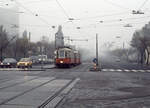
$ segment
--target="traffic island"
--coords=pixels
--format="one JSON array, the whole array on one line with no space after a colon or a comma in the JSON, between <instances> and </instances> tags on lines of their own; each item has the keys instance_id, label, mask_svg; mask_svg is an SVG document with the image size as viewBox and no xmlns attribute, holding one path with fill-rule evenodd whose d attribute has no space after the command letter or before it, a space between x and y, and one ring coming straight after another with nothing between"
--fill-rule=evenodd
<instances>
[{"instance_id":1,"label":"traffic island","mask_svg":"<svg viewBox=\"0 0 150 108\"><path fill-rule=\"evenodd\" d=\"M97 60L98 57L93 59L93 63L94 63L92 68L88 69L91 71L101 71L101 68L98 62L98 58Z\"/></svg>"},{"instance_id":2,"label":"traffic island","mask_svg":"<svg viewBox=\"0 0 150 108\"><path fill-rule=\"evenodd\" d=\"M45 71L47 69L34 69L22 68L0 68L0 71Z\"/></svg>"}]
</instances>

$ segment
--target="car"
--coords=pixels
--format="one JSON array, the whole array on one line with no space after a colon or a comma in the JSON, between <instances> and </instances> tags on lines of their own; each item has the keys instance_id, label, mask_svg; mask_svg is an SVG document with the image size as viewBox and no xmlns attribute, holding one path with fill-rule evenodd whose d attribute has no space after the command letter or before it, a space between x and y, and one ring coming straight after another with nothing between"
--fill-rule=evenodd
<instances>
[{"instance_id":1,"label":"car","mask_svg":"<svg viewBox=\"0 0 150 108\"><path fill-rule=\"evenodd\" d=\"M38 61L41 65L41 63L46 64L47 62L47 55L38 55Z\"/></svg>"},{"instance_id":2,"label":"car","mask_svg":"<svg viewBox=\"0 0 150 108\"><path fill-rule=\"evenodd\" d=\"M30 56L29 58L31 59L33 64L38 64L39 63L38 58L38 56Z\"/></svg>"},{"instance_id":3,"label":"car","mask_svg":"<svg viewBox=\"0 0 150 108\"><path fill-rule=\"evenodd\" d=\"M2 61L1 66L3 68L15 68L17 64L17 61L13 58L6 58Z\"/></svg>"},{"instance_id":4,"label":"car","mask_svg":"<svg viewBox=\"0 0 150 108\"><path fill-rule=\"evenodd\" d=\"M32 68L32 60L29 58L21 58L19 62L17 63L17 67L20 68Z\"/></svg>"}]
</instances>

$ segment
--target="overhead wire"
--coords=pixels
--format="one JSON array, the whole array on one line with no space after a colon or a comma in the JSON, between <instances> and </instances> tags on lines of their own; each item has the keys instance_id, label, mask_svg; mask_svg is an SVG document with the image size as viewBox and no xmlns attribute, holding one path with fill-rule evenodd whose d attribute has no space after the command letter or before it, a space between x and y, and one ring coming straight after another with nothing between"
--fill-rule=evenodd
<instances>
[{"instance_id":1,"label":"overhead wire","mask_svg":"<svg viewBox=\"0 0 150 108\"><path fill-rule=\"evenodd\" d=\"M122 9L126 9L131 10L131 9L124 7L118 4L112 2L108 0L102 0L105 1L107 3L108 3L114 6Z\"/></svg>"},{"instance_id":2,"label":"overhead wire","mask_svg":"<svg viewBox=\"0 0 150 108\"><path fill-rule=\"evenodd\" d=\"M104 19L103 23L105 23L110 22L108 23L116 21L118 22L121 22L129 20L133 20L140 19L150 18L150 16L144 16L142 17L130 18L119 19L109 20L105 21ZM99 20L98 22L100 22Z\"/></svg>"},{"instance_id":3,"label":"overhead wire","mask_svg":"<svg viewBox=\"0 0 150 108\"><path fill-rule=\"evenodd\" d=\"M90 19L101 18L105 17L114 16L120 15L127 14L130 12L128 11L124 12L116 13L110 14L102 15L90 17L82 18L76 19L79 20L89 20Z\"/></svg>"},{"instance_id":4,"label":"overhead wire","mask_svg":"<svg viewBox=\"0 0 150 108\"><path fill-rule=\"evenodd\" d=\"M58 0L55 0L59 6L62 10L64 14L65 14L68 19L70 18L70 17L64 8L60 3ZM75 23L72 21L70 22L76 27L77 27ZM81 34L80 30L79 32L78 30L79 34Z\"/></svg>"},{"instance_id":5,"label":"overhead wire","mask_svg":"<svg viewBox=\"0 0 150 108\"><path fill-rule=\"evenodd\" d=\"M58 5L61 9L64 14L67 18L68 20L70 17L64 8L58 0L55 0Z\"/></svg>"},{"instance_id":6,"label":"overhead wire","mask_svg":"<svg viewBox=\"0 0 150 108\"><path fill-rule=\"evenodd\" d=\"M58 2L58 0L56 0L57 4L59 5L59 7L61 7L62 10L62 9L67 18L69 18L69 16L68 13L65 11L64 7ZM31 11L31 10L23 6L23 5L20 5L20 3L19 4L21 7L23 7L25 10L29 11L33 15L35 16L35 13ZM128 18L126 20L129 20L129 19L140 19L140 18ZM35 27L38 27L39 25L29 25L29 26L35 26ZM48 22L42 19L41 20L44 21L46 24L49 24L47 23ZM111 15L106 15L106 16L111 16ZM101 17L105 17L105 16L101 16ZM141 17L141 18L145 18L145 17ZM142 4L145 4L146 2ZM150 16L147 16L147 17L150 17ZM43 26L43 27L46 27L46 26ZM118 15L120 14L118 13ZM38 16L39 18L41 18ZM74 23L73 21L72 23ZM17 2L18 5L18 2ZM107 0L108 1L108 0ZM148 1L148 0L147 0ZM121 14L121 13L120 13ZM122 13L123 14L123 13ZM116 15L117 15L117 14ZM125 19L124 19L125 20ZM111 22L111 21L110 21ZM42 27L42 26L41 26Z\"/></svg>"},{"instance_id":7,"label":"overhead wire","mask_svg":"<svg viewBox=\"0 0 150 108\"><path fill-rule=\"evenodd\" d=\"M20 6L27 11L32 14L32 15L37 17L43 22L47 25L51 25L48 23L49 22L39 16L40 15L36 14L29 9L27 8L19 2L16 0L14 0L15 3L19 6Z\"/></svg>"},{"instance_id":8,"label":"overhead wire","mask_svg":"<svg viewBox=\"0 0 150 108\"><path fill-rule=\"evenodd\" d=\"M145 0L139 8L139 11L143 6L144 8L144 6L148 1L149 0Z\"/></svg>"},{"instance_id":9,"label":"overhead wire","mask_svg":"<svg viewBox=\"0 0 150 108\"><path fill-rule=\"evenodd\" d=\"M38 3L45 2L49 2L49 0L37 0L31 1L31 0L24 3L25 4L29 4Z\"/></svg>"},{"instance_id":10,"label":"overhead wire","mask_svg":"<svg viewBox=\"0 0 150 108\"><path fill-rule=\"evenodd\" d=\"M116 26L120 27L121 26L125 28L134 28L132 27L124 27L125 24L107 24L103 25L97 25L96 29L97 28L100 28L97 26L108 27L112 27ZM141 24L148 23L148 21L144 21L142 22L137 22L129 23L133 25L136 24ZM85 27L91 28L91 26L88 27L88 24L87 26L83 26L82 28L87 28ZM96 24L93 24L94 27Z\"/></svg>"}]
</instances>

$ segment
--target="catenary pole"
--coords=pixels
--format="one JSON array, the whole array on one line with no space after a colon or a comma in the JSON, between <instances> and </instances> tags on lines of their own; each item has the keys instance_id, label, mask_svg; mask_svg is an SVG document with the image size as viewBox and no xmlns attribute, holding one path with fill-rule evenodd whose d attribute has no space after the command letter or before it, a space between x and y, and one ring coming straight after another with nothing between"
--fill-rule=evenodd
<instances>
[{"instance_id":1,"label":"catenary pole","mask_svg":"<svg viewBox=\"0 0 150 108\"><path fill-rule=\"evenodd\" d=\"M98 34L96 32L96 53L97 65L96 63L97 67L99 64L98 60L99 62L98 57Z\"/></svg>"}]
</instances>

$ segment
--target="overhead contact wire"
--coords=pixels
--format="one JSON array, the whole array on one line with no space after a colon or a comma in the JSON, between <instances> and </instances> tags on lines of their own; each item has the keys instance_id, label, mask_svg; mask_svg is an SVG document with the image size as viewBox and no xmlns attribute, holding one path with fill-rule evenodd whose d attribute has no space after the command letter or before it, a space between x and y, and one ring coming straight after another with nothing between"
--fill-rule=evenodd
<instances>
[{"instance_id":1,"label":"overhead contact wire","mask_svg":"<svg viewBox=\"0 0 150 108\"><path fill-rule=\"evenodd\" d=\"M68 14L64 8L60 3L58 0L55 0L58 5L62 10L62 11L68 19L70 18Z\"/></svg>"},{"instance_id":2,"label":"overhead contact wire","mask_svg":"<svg viewBox=\"0 0 150 108\"><path fill-rule=\"evenodd\" d=\"M145 0L141 6L140 5L139 11L143 6L144 8L144 6L147 2L149 0Z\"/></svg>"},{"instance_id":3,"label":"overhead contact wire","mask_svg":"<svg viewBox=\"0 0 150 108\"><path fill-rule=\"evenodd\" d=\"M33 15L39 18L41 21L44 22L46 25L51 25L45 20L39 16L38 16L38 14L36 14L33 12L31 10L25 7L24 5L22 5L20 2L17 1L17 0L14 0L16 4L17 4L26 10L26 11L30 12ZM36 15L37 15L37 16Z\"/></svg>"}]
</instances>

